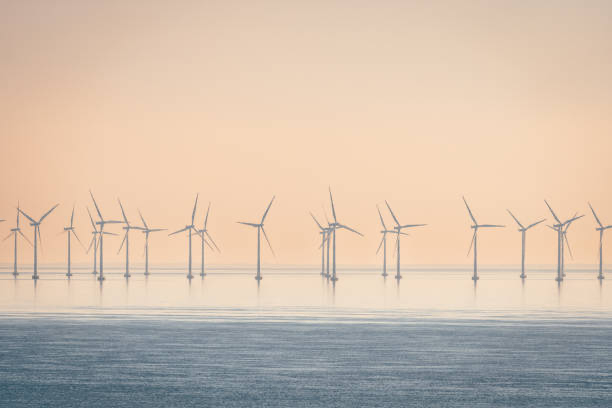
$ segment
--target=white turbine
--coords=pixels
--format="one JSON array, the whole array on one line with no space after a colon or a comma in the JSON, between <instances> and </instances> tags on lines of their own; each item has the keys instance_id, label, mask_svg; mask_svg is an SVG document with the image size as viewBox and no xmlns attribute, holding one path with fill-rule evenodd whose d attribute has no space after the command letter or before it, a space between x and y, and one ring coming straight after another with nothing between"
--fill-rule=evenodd
<instances>
[{"instance_id":1,"label":"white turbine","mask_svg":"<svg viewBox=\"0 0 612 408\"><path fill-rule=\"evenodd\" d=\"M468 211L470 217L474 224L470 227L475 230L473 236L468 252L468 256L473 246L474 250L474 270L472 278L475 282L479 279L478 275L477 254L477 235L479 228L501 228L505 225L482 224L478 224L467 202L463 196L463 200Z\"/></svg>"},{"instance_id":2,"label":"white turbine","mask_svg":"<svg viewBox=\"0 0 612 408\"><path fill-rule=\"evenodd\" d=\"M317 225L320 230L321 238L322 236L322 241L320 246L321 252L321 263L322 261L321 270L321 276L326 276L325 269L325 254L326 242L328 243L327 248L328 258L329 256L329 241L328 237L330 229L322 226L311 212L310 214L314 221ZM329 267L329 260L328 265Z\"/></svg>"},{"instance_id":3,"label":"white turbine","mask_svg":"<svg viewBox=\"0 0 612 408\"><path fill-rule=\"evenodd\" d=\"M590 203L588 203L591 210L598 225L598 227L596 227L596 231L599 231L599 267L598 280L604 280L603 271L603 234L605 230L612 228L612 225L604 226L599 219Z\"/></svg>"},{"instance_id":4,"label":"white turbine","mask_svg":"<svg viewBox=\"0 0 612 408\"><path fill-rule=\"evenodd\" d=\"M17 254L18 250L18 234L32 246L32 244L28 238L24 235L20 228L19 223L20 214L19 207L19 203L17 209L16 223L16 227L10 230L12 232L3 240L6 240L12 236L14 237L14 261L13 276L19 276L18 267L18 258Z\"/></svg>"},{"instance_id":5,"label":"white turbine","mask_svg":"<svg viewBox=\"0 0 612 408\"><path fill-rule=\"evenodd\" d=\"M567 229L572 222L578 219L583 217L583 215L577 216L577 215L563 222L559 219L549 204L546 200L544 200L546 205L557 223L550 227L557 232L557 277L554 279L558 282L561 282L565 274L564 271L564 241L569 246L566 235ZM570 256L571 254L571 248L570 250Z\"/></svg>"},{"instance_id":6,"label":"white turbine","mask_svg":"<svg viewBox=\"0 0 612 408\"><path fill-rule=\"evenodd\" d=\"M67 234L67 271L66 276L70 278L72 276L71 269L71 236L74 235L74 236L82 247L84 246L78 237L74 228L74 205L72 211L70 220L70 224L68 227L64 227L63 232Z\"/></svg>"},{"instance_id":7,"label":"white turbine","mask_svg":"<svg viewBox=\"0 0 612 408\"><path fill-rule=\"evenodd\" d=\"M32 279L36 280L39 279L38 270L38 256L37 251L38 243L39 239L42 248L42 242L40 230L40 225L45 218L60 204L57 204L49 210L37 221L36 221L22 210L19 207L18 210L23 215L30 220L30 225L34 227L34 253L33 274Z\"/></svg>"},{"instance_id":8,"label":"white turbine","mask_svg":"<svg viewBox=\"0 0 612 408\"><path fill-rule=\"evenodd\" d=\"M261 244L260 245L262 231L265 238L272 253L274 256L274 252L271 245L264 228L264 222L266 217L275 198L275 196L273 196L261 219L260 223L237 222L241 224L257 228L257 272L255 278L258 282L262 279L260 270L261 262L260 250Z\"/></svg>"},{"instance_id":9,"label":"white turbine","mask_svg":"<svg viewBox=\"0 0 612 408\"><path fill-rule=\"evenodd\" d=\"M336 229L345 229L359 235L363 237L363 234L349 227L338 222L335 210L331 188L329 188L330 202L331 204L332 214L335 222L328 224L331 231L333 242L332 241L333 251L332 275L331 279L333 283L339 279L336 275Z\"/></svg>"},{"instance_id":10,"label":"white turbine","mask_svg":"<svg viewBox=\"0 0 612 408\"><path fill-rule=\"evenodd\" d=\"M125 226L123 228L125 232L124 237L117 253L119 254L125 243L125 252L126 256L125 263L125 271L124 276L127 280L131 275L129 272L129 234L130 230L143 230L143 227L134 226L130 225L130 224L123 207L121 202L118 198L118 203L119 203L122 214Z\"/></svg>"},{"instance_id":11,"label":"white turbine","mask_svg":"<svg viewBox=\"0 0 612 408\"><path fill-rule=\"evenodd\" d=\"M529 225L526 227L517 219L511 211L507 209L508 212L514 220L518 225L519 227L518 231L521 232L522 251L521 254L521 273L520 277L523 279L526 278L525 271L525 260L526 238L526 232L533 227L545 221L545 219L542 219Z\"/></svg>"},{"instance_id":12,"label":"white turbine","mask_svg":"<svg viewBox=\"0 0 612 408\"><path fill-rule=\"evenodd\" d=\"M208 245L210 249L214 251L215 249L220 252L220 250L212 238L208 231L207 227L207 223L209 215L210 207L210 201L207 210L202 229L200 230L195 229L196 233L200 236L201 240L201 271L200 276L203 277L206 275L205 270L205 245ZM210 243L207 241L210 240Z\"/></svg>"},{"instance_id":13,"label":"white turbine","mask_svg":"<svg viewBox=\"0 0 612 408\"><path fill-rule=\"evenodd\" d=\"M166 229L158 228L149 228L144 218L139 210L138 210L143 226L142 231L145 236L145 245L144 249L145 253L145 270L144 275L147 276L149 275L149 234L153 232L166 231Z\"/></svg>"},{"instance_id":14,"label":"white turbine","mask_svg":"<svg viewBox=\"0 0 612 408\"><path fill-rule=\"evenodd\" d=\"M408 235L404 233L403 234L402 229L424 226L428 224L413 224L401 225L392 210L388 202L385 199L385 202L392 216L392 217L396 224L394 228L394 232L396 233L396 243L397 269L395 279L401 279L400 266L400 235Z\"/></svg>"},{"instance_id":15,"label":"white turbine","mask_svg":"<svg viewBox=\"0 0 612 408\"><path fill-rule=\"evenodd\" d=\"M170 236L186 231L188 232L188 239L189 237L188 246L189 246L188 251L188 273L187 278L191 280L193 278L192 271L192 233L197 231L196 226L195 228L194 222L198 200L199 194L197 194L196 197L191 219L191 224L187 225L183 228L168 235Z\"/></svg>"},{"instance_id":16,"label":"white turbine","mask_svg":"<svg viewBox=\"0 0 612 408\"><path fill-rule=\"evenodd\" d=\"M107 224L122 224L124 221L112 220L105 220L102 215L100 210L91 191L90 190L90 194L100 220L95 224L100 226L98 235L100 254L99 262L100 274L97 279L101 282L105 280L104 273L103 245L105 232L104 231L104 226Z\"/></svg>"}]
</instances>

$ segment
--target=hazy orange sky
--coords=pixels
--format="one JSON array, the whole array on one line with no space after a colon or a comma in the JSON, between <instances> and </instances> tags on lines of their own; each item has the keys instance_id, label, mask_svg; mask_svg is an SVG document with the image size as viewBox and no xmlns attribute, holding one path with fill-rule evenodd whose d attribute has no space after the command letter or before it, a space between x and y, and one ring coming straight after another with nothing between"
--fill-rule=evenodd
<instances>
[{"instance_id":1,"label":"hazy orange sky","mask_svg":"<svg viewBox=\"0 0 612 408\"><path fill-rule=\"evenodd\" d=\"M258 220L272 195L278 196L265 225L278 257L264 252L264 263L317 264L319 235L307 211L322 216L322 203L328 204L327 186L333 187L339 220L366 234L364 239L342 231L338 237L338 261L342 264L372 264L380 261L375 252L380 238L376 204L388 199L403 223L429 223L403 242L402 261L406 264L470 263L466 253L472 235L461 196L468 198L479 221L505 224L513 228L482 232L478 257L483 264L518 264L521 238L505 209L509 208L526 223L548 215L543 199L547 198L564 218L578 212L588 215L569 230L576 263L596 263L598 235L586 201L591 200L603 221L612 224L612 3L608 1L460 1L414 2L392 1L244 1L0 1L0 136L0 217L10 221L0 225L2 236L13 226L17 199L27 213L38 216L58 201L61 205L42 226L44 244L43 263L64 261L66 238L57 235L68 222L73 202L77 205L76 229L82 239L90 239L85 209L91 188L108 218L119 218L118 196L135 224L139 207L151 225L179 230L188 222L195 194L199 191L202 204L212 201L210 230L223 252L209 256L211 264L242 264L255 262L255 231L234 222ZM557 236L540 226L528 235L527 263L554 264ZM151 262L184 262L186 237L152 236ZM105 244L107 262L120 263L124 256L116 254L121 239L112 239ZM6 240L0 247L0 262L12 261L12 243ZM142 238L134 233L133 262L142 261ZM75 262L91 259L75 246ZM30 249L20 252L24 262L32 262ZM612 262L611 244L604 260ZM197 214L202 221L204 204Z\"/></svg>"}]
</instances>

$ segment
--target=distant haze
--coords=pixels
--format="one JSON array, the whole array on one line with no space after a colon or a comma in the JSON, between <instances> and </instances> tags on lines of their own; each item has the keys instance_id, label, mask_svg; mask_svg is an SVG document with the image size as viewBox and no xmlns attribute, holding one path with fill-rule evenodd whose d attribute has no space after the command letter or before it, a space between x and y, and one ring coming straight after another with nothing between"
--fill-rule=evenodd
<instances>
[{"instance_id":1,"label":"distant haze","mask_svg":"<svg viewBox=\"0 0 612 408\"><path fill-rule=\"evenodd\" d=\"M2 239L13 226L17 199L28 214L38 217L58 201L62 205L42 224L43 246L41 264L64 261L66 237L57 235L68 222L73 202L77 205L75 225L80 238L88 244L91 234L84 205L92 205L87 191L91 187L106 218L120 218L119 196L132 222L139 224L138 207L150 226L176 230L188 225L196 192L201 193L197 221L201 224L207 201L212 201L209 229L223 253L209 255L210 264L255 264L256 231L235 221L258 222L273 194L277 197L265 224L277 257L262 247L263 263L317 264L320 260L318 232L307 211L322 219L322 203L328 208L328 184L333 190L339 220L365 234L365 239L344 231L337 232L339 264L374 264L381 234L375 205L387 199L402 223L428 223L401 242L403 264L469 264L470 221L460 196L465 195L479 222L507 224L508 229L483 231L479 236L479 261L483 264L518 264L520 260L520 237L506 207L527 224L549 216L543 198L565 219L578 212L587 216L575 223L568 234L577 263L596 264L598 237L586 200L590 200L604 223L612 223L612 1L380 1L232 1L0 1L0 211ZM557 235L540 225L527 234L527 264L554 264ZM186 262L186 236L151 235L150 262ZM116 255L121 237L105 240L106 262L121 263L124 255ZM133 233L133 263L142 261L142 234ZM12 241L0 245L0 263L12 260ZM74 246L73 261L84 262L91 258ZM194 242L194 263L199 266L199 237ZM21 259L30 264L33 251L23 249ZM612 263L612 243L605 252L604 262ZM24 232L31 237L32 230L24 221Z\"/></svg>"}]
</instances>

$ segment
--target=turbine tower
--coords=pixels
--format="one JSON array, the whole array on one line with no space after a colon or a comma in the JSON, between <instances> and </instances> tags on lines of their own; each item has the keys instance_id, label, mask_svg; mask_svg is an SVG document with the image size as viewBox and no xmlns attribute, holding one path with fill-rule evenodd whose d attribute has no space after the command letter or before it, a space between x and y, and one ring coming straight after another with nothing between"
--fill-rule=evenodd
<instances>
[{"instance_id":1,"label":"turbine tower","mask_svg":"<svg viewBox=\"0 0 612 408\"><path fill-rule=\"evenodd\" d=\"M121 202L118 198L118 202L120 206L125 226L123 228L125 231L124 237L117 253L119 254L125 243L125 251L126 255L125 266L125 271L124 276L127 280L131 275L129 272L129 234L130 230L143 230L143 228L138 226L134 226L130 225L129 220L128 220Z\"/></svg>"},{"instance_id":2,"label":"turbine tower","mask_svg":"<svg viewBox=\"0 0 612 408\"><path fill-rule=\"evenodd\" d=\"M563 222L559 219L549 204L545 199L544 201L556 222L551 228L557 232L557 276L555 280L560 283L563 279L564 273L564 240L567 241L566 232L567 234L567 227L574 221L578 219L583 217L583 215L577 216L577 215Z\"/></svg>"},{"instance_id":3,"label":"turbine tower","mask_svg":"<svg viewBox=\"0 0 612 408\"><path fill-rule=\"evenodd\" d=\"M312 213L310 213L312 218L317 225L320 230L321 238L322 236L322 241L320 246L321 250L321 263L322 261L321 270L321 276L326 276L325 269L325 252L326 242L328 239L329 228L326 228L321 225ZM327 245L328 254L329 256L329 245Z\"/></svg>"},{"instance_id":4,"label":"turbine tower","mask_svg":"<svg viewBox=\"0 0 612 408\"><path fill-rule=\"evenodd\" d=\"M350 231L363 237L363 234L349 227L338 222L335 210L331 188L329 188L329 192L332 212L334 222L328 225L330 226L332 237L333 254L332 273L331 281L335 282L339 279L336 275L336 229L345 229Z\"/></svg>"},{"instance_id":5,"label":"turbine tower","mask_svg":"<svg viewBox=\"0 0 612 408\"><path fill-rule=\"evenodd\" d=\"M275 198L274 195L270 202L261 219L260 223L237 222L241 224L257 228L257 273L255 278L258 282L262 279L260 270L261 262L260 250L261 244L260 244L262 231L265 238L272 253L274 256L274 252L271 245L264 228L264 222L266 217Z\"/></svg>"},{"instance_id":6,"label":"turbine tower","mask_svg":"<svg viewBox=\"0 0 612 408\"><path fill-rule=\"evenodd\" d=\"M408 235L404 233L403 234L402 229L424 226L427 224L413 224L401 225L392 210L388 202L385 199L385 202L392 216L392 217L396 224L394 228L394 232L396 233L396 241L397 263L397 267L395 279L401 279L400 268L400 235Z\"/></svg>"},{"instance_id":7,"label":"turbine tower","mask_svg":"<svg viewBox=\"0 0 612 408\"><path fill-rule=\"evenodd\" d=\"M377 255L382 247L383 249L383 271L382 276L384 277L388 276L387 271L387 261L386 257L387 251L387 244L386 239L388 233L392 233L396 232L392 230L387 230L386 226L378 205L376 206L379 216L382 227L381 234L382 234L382 238L378 248L376 252Z\"/></svg>"},{"instance_id":8,"label":"turbine tower","mask_svg":"<svg viewBox=\"0 0 612 408\"><path fill-rule=\"evenodd\" d=\"M470 217L473 222L472 229L474 229L473 237L468 252L468 256L473 246L474 250L474 269L472 279L475 283L479 279L478 275L477 252L477 233L480 228L501 228L505 225L482 224L478 224L467 202L464 197L462 197L468 211Z\"/></svg>"},{"instance_id":9,"label":"turbine tower","mask_svg":"<svg viewBox=\"0 0 612 408\"><path fill-rule=\"evenodd\" d=\"M139 209L138 211L144 228L141 229L145 237L145 270L144 275L147 276L149 275L149 234L153 232L165 231L167 229L157 228L149 228Z\"/></svg>"},{"instance_id":10,"label":"turbine tower","mask_svg":"<svg viewBox=\"0 0 612 408\"><path fill-rule=\"evenodd\" d=\"M197 229L195 227L194 222L196 211L199 194L197 194L196 197L191 219L191 224L187 225L183 228L168 235L170 236L186 231L188 232L189 241L188 242L188 273L187 278L191 280L193 278L192 271L192 232L197 232Z\"/></svg>"},{"instance_id":11,"label":"turbine tower","mask_svg":"<svg viewBox=\"0 0 612 408\"><path fill-rule=\"evenodd\" d=\"M14 237L14 262L13 267L14 265L13 276L19 276L18 269L18 258L17 254L18 242L18 234L32 246L32 244L28 238L24 235L19 226L20 211L19 210L19 203L17 209L16 224L16 228L11 229L11 233L3 240L6 240L12 236Z\"/></svg>"},{"instance_id":12,"label":"turbine tower","mask_svg":"<svg viewBox=\"0 0 612 408\"><path fill-rule=\"evenodd\" d=\"M25 213L22 209L18 208L18 211L23 215L30 220L30 225L34 227L34 255L33 272L32 279L36 280L39 279L38 270L38 256L37 252L38 242L40 239L42 247L42 242L40 230L40 225L45 218L60 204L57 204L49 210L37 221Z\"/></svg>"},{"instance_id":13,"label":"turbine tower","mask_svg":"<svg viewBox=\"0 0 612 408\"><path fill-rule=\"evenodd\" d=\"M88 207L86 207L92 227L93 228L92 235L92 239L86 251L88 254L92 247L94 248L93 257L93 274L96 275L97 273L97 251L99 244L100 237L101 232L98 230ZM116 236L117 234L104 231L103 234L106 235L112 235Z\"/></svg>"},{"instance_id":14,"label":"turbine tower","mask_svg":"<svg viewBox=\"0 0 612 408\"><path fill-rule=\"evenodd\" d=\"M526 238L526 232L533 227L545 221L545 219L542 219L529 225L525 228L523 225L514 215L508 208L507 210L508 212L514 220L518 224L519 228L518 231L521 232L522 243L521 262L521 273L520 278L524 279L526 278L525 271L525 260Z\"/></svg>"},{"instance_id":15,"label":"turbine tower","mask_svg":"<svg viewBox=\"0 0 612 408\"><path fill-rule=\"evenodd\" d=\"M74 205L72 211L70 222L70 226L64 227L63 232L67 234L67 271L66 276L70 278L72 276L71 269L71 236L74 235L74 236L82 247L84 246L77 235L73 225L74 217Z\"/></svg>"},{"instance_id":16,"label":"turbine tower","mask_svg":"<svg viewBox=\"0 0 612 408\"><path fill-rule=\"evenodd\" d=\"M105 220L102 215L100 210L91 191L90 190L90 194L100 220L95 224L100 226L98 234L98 241L100 252L99 264L100 274L97 279L101 282L105 280L104 273L104 268L103 248L104 236L106 234L103 227L107 224L122 224L124 221L112 220Z\"/></svg>"},{"instance_id":17,"label":"turbine tower","mask_svg":"<svg viewBox=\"0 0 612 408\"><path fill-rule=\"evenodd\" d=\"M207 223L209 214L210 206L210 201L209 203L204 221L202 230L195 230L198 235L200 236L201 240L201 271L200 276L203 277L206 275L205 270L205 245L208 245L210 249L214 251L215 249L220 252L218 247L208 232L207 227ZM205 239L207 238L211 242L213 246Z\"/></svg>"},{"instance_id":18,"label":"turbine tower","mask_svg":"<svg viewBox=\"0 0 612 408\"><path fill-rule=\"evenodd\" d=\"M596 231L599 231L599 269L598 278L600 281L604 279L603 272L603 234L605 230L612 228L612 225L604 226L599 219L590 203L588 203L590 208L599 227L596 227Z\"/></svg>"}]
</instances>

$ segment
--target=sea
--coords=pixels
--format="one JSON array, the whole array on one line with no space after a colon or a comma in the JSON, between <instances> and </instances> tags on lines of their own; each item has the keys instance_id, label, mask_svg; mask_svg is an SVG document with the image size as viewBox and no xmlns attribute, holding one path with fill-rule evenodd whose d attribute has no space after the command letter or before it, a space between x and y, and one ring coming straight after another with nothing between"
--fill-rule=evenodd
<instances>
[{"instance_id":1,"label":"sea","mask_svg":"<svg viewBox=\"0 0 612 408\"><path fill-rule=\"evenodd\" d=\"M148 278L135 266L129 279L123 277L124 270L117 265L105 271L106 280L101 285L86 265L78 266L69 280L60 266L42 268L39 281L33 281L27 268L15 279L6 264L0 272L0 407L580 407L612 407L612 282L597 280L593 268L568 269L565 281L558 284L552 267L537 267L522 281L515 267L483 267L477 284L472 281L469 266L426 266L405 268L401 280L381 276L380 267L342 267L334 284L315 267L264 267L262 282L255 281L252 267L213 267L202 278L196 269L191 281L182 267L154 265Z\"/></svg>"}]
</instances>

